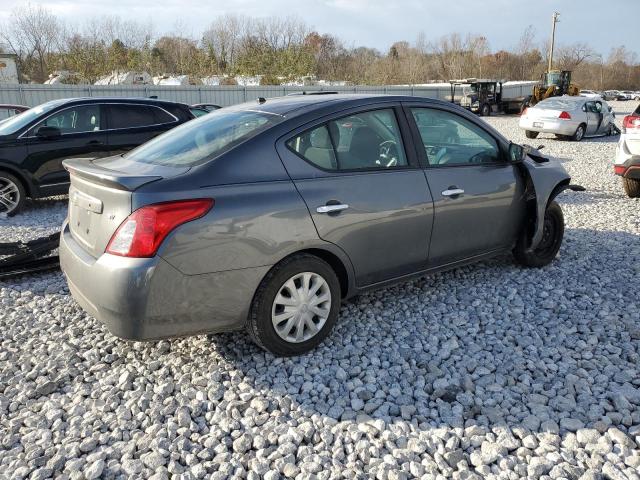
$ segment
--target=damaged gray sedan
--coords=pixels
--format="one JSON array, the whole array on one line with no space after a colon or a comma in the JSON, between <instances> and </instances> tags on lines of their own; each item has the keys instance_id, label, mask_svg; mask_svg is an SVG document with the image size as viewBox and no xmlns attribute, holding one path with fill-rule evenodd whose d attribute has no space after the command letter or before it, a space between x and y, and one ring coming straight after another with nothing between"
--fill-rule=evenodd
<instances>
[{"instance_id":1,"label":"damaged gray sedan","mask_svg":"<svg viewBox=\"0 0 640 480\"><path fill-rule=\"evenodd\" d=\"M127 339L146 340L245 328L258 345L277 355L299 355L317 346L330 332L337 319L341 301L366 290L508 252L524 267L542 267L553 261L561 245L564 231L563 213L554 199L564 188L578 189L560 164L527 147L513 144L476 116L452 104L430 99L396 96L324 94L265 99L215 111L168 132L122 156L92 161L70 160L64 163L71 176L69 215L63 226L60 249L61 265L74 298L114 334Z\"/></svg>"}]
</instances>

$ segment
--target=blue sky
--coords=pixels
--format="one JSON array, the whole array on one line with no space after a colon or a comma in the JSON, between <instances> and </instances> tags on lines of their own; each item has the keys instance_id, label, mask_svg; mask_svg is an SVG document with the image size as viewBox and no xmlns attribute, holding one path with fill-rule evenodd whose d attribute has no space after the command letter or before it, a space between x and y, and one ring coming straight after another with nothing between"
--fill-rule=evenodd
<instances>
[{"instance_id":1,"label":"blue sky","mask_svg":"<svg viewBox=\"0 0 640 480\"><path fill-rule=\"evenodd\" d=\"M104 2L93 0L42 0L30 2L42 4L70 23L79 22L97 15L117 15L123 18L151 21L156 33L182 31L195 37L218 15L225 13L235 13L253 16L297 15L319 32L336 34L349 46L370 46L386 51L393 42L399 40L414 41L420 32L424 32L428 41L452 32L475 33L486 36L493 51L515 47L523 30L530 24L534 26L538 43L546 42L550 33L551 15L555 9L562 14L557 33L557 43L587 42L598 52L606 56L612 47L624 45L631 51L640 52L638 21L640 17L640 0L580 0L373 0L214 0L111 0ZM13 0L1 0L0 5L0 22L8 17L12 9L27 2Z\"/></svg>"}]
</instances>

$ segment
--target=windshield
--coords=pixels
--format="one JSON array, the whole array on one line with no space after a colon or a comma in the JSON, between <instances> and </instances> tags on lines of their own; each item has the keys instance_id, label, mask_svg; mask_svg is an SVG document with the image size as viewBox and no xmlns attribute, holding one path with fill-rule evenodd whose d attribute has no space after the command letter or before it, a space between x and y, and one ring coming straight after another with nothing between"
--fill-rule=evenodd
<instances>
[{"instance_id":1,"label":"windshield","mask_svg":"<svg viewBox=\"0 0 640 480\"><path fill-rule=\"evenodd\" d=\"M237 145L283 120L280 115L256 111L223 109L216 111L200 117L161 135L126 154L126 158L133 161L150 164L174 167L189 167L201 164L231 149Z\"/></svg>"},{"instance_id":2,"label":"windshield","mask_svg":"<svg viewBox=\"0 0 640 480\"><path fill-rule=\"evenodd\" d=\"M54 100L32 108L1 123L0 124L0 136L5 135L10 135L15 133L35 120L44 114L52 110L66 101L67 100Z\"/></svg>"}]
</instances>

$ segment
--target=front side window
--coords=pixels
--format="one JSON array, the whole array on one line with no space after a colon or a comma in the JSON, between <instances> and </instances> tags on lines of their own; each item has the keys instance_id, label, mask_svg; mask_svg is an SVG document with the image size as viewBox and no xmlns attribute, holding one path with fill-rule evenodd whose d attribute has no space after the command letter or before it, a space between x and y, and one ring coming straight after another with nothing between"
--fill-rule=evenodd
<instances>
[{"instance_id":1,"label":"front side window","mask_svg":"<svg viewBox=\"0 0 640 480\"><path fill-rule=\"evenodd\" d=\"M412 114L418 128L428 161L431 166L446 166L496 163L500 161L500 151L496 141L490 134L470 121L456 114L441 110L426 108L412 108Z\"/></svg>"},{"instance_id":2,"label":"front side window","mask_svg":"<svg viewBox=\"0 0 640 480\"><path fill-rule=\"evenodd\" d=\"M129 152L126 156L129 160L150 164L174 167L190 167L204 163L228 151L234 147L282 121L283 117L270 113L255 111L222 109L192 120L161 135Z\"/></svg>"},{"instance_id":3,"label":"front side window","mask_svg":"<svg viewBox=\"0 0 640 480\"><path fill-rule=\"evenodd\" d=\"M296 136L287 142L288 147L311 163L325 170L345 170L386 169L407 166L408 164L395 115L393 109L383 109L348 116L332 121Z\"/></svg>"},{"instance_id":4,"label":"front side window","mask_svg":"<svg viewBox=\"0 0 640 480\"><path fill-rule=\"evenodd\" d=\"M64 109L50 116L31 129L32 134L36 134L39 128L45 126L58 128L62 134L67 134L91 132L102 130L101 124L100 105L91 104L93 105L81 105Z\"/></svg>"}]
</instances>

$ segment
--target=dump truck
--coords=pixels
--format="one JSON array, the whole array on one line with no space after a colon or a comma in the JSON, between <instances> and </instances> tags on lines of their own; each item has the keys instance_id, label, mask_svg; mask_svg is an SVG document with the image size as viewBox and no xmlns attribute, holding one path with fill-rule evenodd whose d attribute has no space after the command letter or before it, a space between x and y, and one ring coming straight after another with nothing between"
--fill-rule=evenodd
<instances>
[{"instance_id":1,"label":"dump truck","mask_svg":"<svg viewBox=\"0 0 640 480\"><path fill-rule=\"evenodd\" d=\"M488 116L494 113L520 113L527 98L525 95L521 95L520 88L514 89L505 86L502 80L467 78L469 79L450 80L451 90L451 101L469 110L482 116Z\"/></svg>"}]
</instances>

